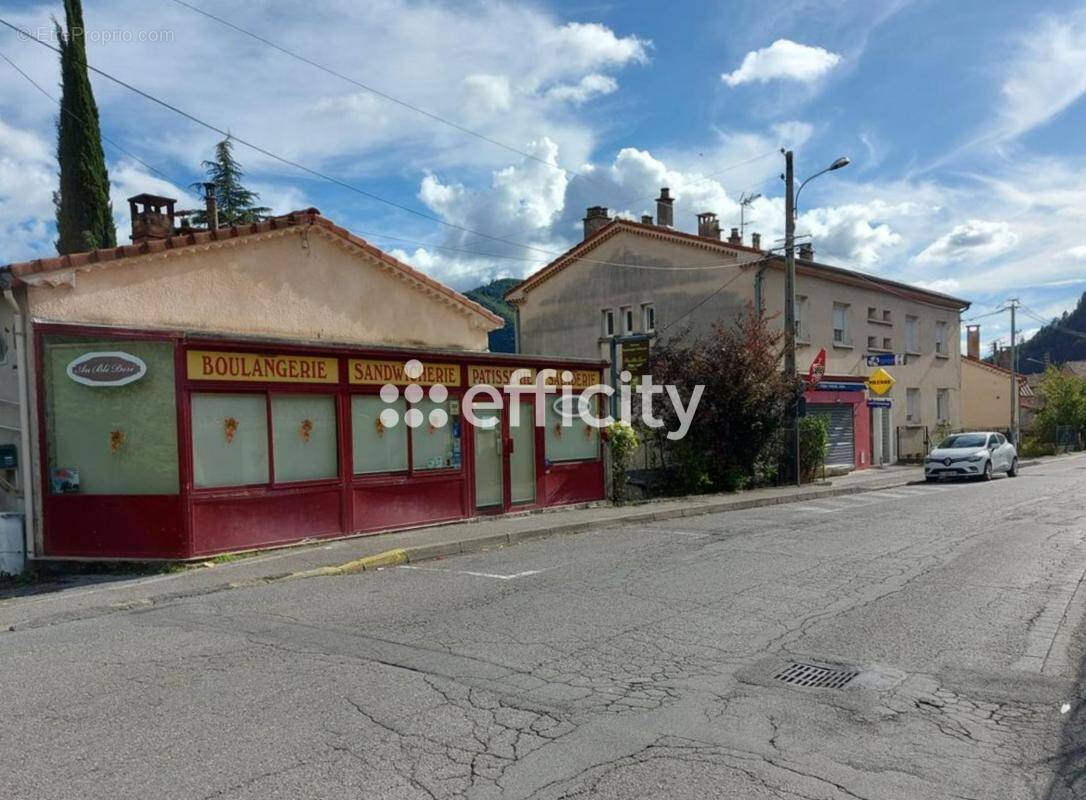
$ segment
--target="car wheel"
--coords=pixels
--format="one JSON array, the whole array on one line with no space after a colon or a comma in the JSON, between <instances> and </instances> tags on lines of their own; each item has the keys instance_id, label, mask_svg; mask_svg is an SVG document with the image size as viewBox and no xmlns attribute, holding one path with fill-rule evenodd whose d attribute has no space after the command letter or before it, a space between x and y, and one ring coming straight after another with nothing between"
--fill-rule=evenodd
<instances>
[{"instance_id":1,"label":"car wheel","mask_svg":"<svg viewBox=\"0 0 1086 800\"><path fill-rule=\"evenodd\" d=\"M1016 456L1012 461L1011 465L1007 473L1008 477L1017 477L1018 473L1018 460Z\"/></svg>"},{"instance_id":2,"label":"car wheel","mask_svg":"<svg viewBox=\"0 0 1086 800\"><path fill-rule=\"evenodd\" d=\"M992 481L993 471L991 459L985 462L982 480L987 481Z\"/></svg>"}]
</instances>

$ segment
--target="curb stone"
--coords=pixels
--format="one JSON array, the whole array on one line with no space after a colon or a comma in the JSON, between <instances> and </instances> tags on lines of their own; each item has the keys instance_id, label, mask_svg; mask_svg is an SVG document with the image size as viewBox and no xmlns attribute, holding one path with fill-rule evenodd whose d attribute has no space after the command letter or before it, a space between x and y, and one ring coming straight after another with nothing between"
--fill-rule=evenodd
<instances>
[{"instance_id":1,"label":"curb stone","mask_svg":"<svg viewBox=\"0 0 1086 800\"><path fill-rule=\"evenodd\" d=\"M487 536L467 538L445 542L398 548L335 565L300 571L273 578L296 579L345 575L387 567L429 561L463 553L479 552L512 545L523 541L614 528L632 524L647 523L733 511L812 501L825 498L887 490L919 482L903 475L900 481L878 486L853 486L801 492L783 496L756 498L735 501L709 502L697 506L633 514L590 522L575 522Z\"/></svg>"}]
</instances>

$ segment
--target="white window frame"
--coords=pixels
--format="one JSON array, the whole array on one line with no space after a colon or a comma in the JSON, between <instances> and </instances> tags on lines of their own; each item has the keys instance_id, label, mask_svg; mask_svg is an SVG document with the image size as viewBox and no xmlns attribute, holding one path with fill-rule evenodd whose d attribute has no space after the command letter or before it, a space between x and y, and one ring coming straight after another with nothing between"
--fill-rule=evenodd
<instances>
[{"instance_id":1,"label":"white window frame","mask_svg":"<svg viewBox=\"0 0 1086 800\"><path fill-rule=\"evenodd\" d=\"M948 388L938 388L936 394L936 415L938 423L945 423L949 422L950 416L950 392Z\"/></svg>"},{"instance_id":2,"label":"white window frame","mask_svg":"<svg viewBox=\"0 0 1086 800\"><path fill-rule=\"evenodd\" d=\"M948 342L948 325L946 321L938 320L935 326L935 354L940 357L948 358L950 356Z\"/></svg>"},{"instance_id":3,"label":"white window frame","mask_svg":"<svg viewBox=\"0 0 1086 800\"><path fill-rule=\"evenodd\" d=\"M919 424L922 416L921 409L921 394L919 388L906 388L906 423Z\"/></svg>"},{"instance_id":4,"label":"white window frame","mask_svg":"<svg viewBox=\"0 0 1086 800\"><path fill-rule=\"evenodd\" d=\"M621 334L626 335L634 333L634 323L633 308L631 305L619 306L620 324Z\"/></svg>"},{"instance_id":5,"label":"white window frame","mask_svg":"<svg viewBox=\"0 0 1086 800\"><path fill-rule=\"evenodd\" d=\"M833 345L839 347L852 347L849 322L850 304L834 302L833 307L833 314L831 322L833 333ZM837 327L837 316L840 309L841 315L842 327ZM838 339L838 332L840 329L841 335Z\"/></svg>"},{"instance_id":6,"label":"white window frame","mask_svg":"<svg viewBox=\"0 0 1086 800\"><path fill-rule=\"evenodd\" d=\"M601 311L602 316L601 325L602 336L605 338L612 338L615 334L616 329L615 326L614 308L606 308Z\"/></svg>"},{"instance_id":7,"label":"white window frame","mask_svg":"<svg viewBox=\"0 0 1086 800\"><path fill-rule=\"evenodd\" d=\"M641 303L642 325L642 331L646 333L650 333L655 331L655 309L653 303Z\"/></svg>"},{"instance_id":8,"label":"white window frame","mask_svg":"<svg viewBox=\"0 0 1086 800\"><path fill-rule=\"evenodd\" d=\"M807 316L808 298L797 294L796 299L794 323L795 321L795 338L797 342L806 343L810 343L810 336L807 327Z\"/></svg>"},{"instance_id":9,"label":"white window frame","mask_svg":"<svg viewBox=\"0 0 1086 800\"><path fill-rule=\"evenodd\" d=\"M919 333L920 321L918 316L912 315L907 315L905 323L905 352L909 354L920 354L920 338Z\"/></svg>"}]
</instances>

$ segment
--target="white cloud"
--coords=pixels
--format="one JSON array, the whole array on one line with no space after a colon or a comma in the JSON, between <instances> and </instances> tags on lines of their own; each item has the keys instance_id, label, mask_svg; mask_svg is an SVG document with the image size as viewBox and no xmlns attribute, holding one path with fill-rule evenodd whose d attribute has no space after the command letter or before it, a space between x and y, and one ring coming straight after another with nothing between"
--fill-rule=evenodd
<instances>
[{"instance_id":1,"label":"white cloud","mask_svg":"<svg viewBox=\"0 0 1086 800\"><path fill-rule=\"evenodd\" d=\"M556 63L574 71L584 71L606 66L620 66L632 62L643 63L648 60L649 41L633 36L619 38L608 27L595 23L578 23L572 22L548 32L543 50L551 50ZM515 36L510 45L519 46L523 40Z\"/></svg>"},{"instance_id":2,"label":"white cloud","mask_svg":"<svg viewBox=\"0 0 1086 800\"><path fill-rule=\"evenodd\" d=\"M1086 12L1079 11L1060 17L1045 17L1037 27L1022 38L1012 50L1013 55L1001 88L1000 114L1002 119L1001 138L1015 137L1044 124L1067 108L1086 92Z\"/></svg>"},{"instance_id":3,"label":"white cloud","mask_svg":"<svg viewBox=\"0 0 1086 800\"><path fill-rule=\"evenodd\" d=\"M596 96L609 94L615 92L618 88L618 83L614 78L596 73L584 76L577 84L559 84L549 89L545 95L554 100L571 102L575 104L581 104Z\"/></svg>"},{"instance_id":4,"label":"white cloud","mask_svg":"<svg viewBox=\"0 0 1086 800\"><path fill-rule=\"evenodd\" d=\"M1078 245L1069 248L1065 251L1065 255L1073 259L1081 261L1086 261L1086 245Z\"/></svg>"},{"instance_id":5,"label":"white cloud","mask_svg":"<svg viewBox=\"0 0 1086 800\"><path fill-rule=\"evenodd\" d=\"M822 260L838 260L845 266L873 267L881 261L885 251L894 249L903 243L903 238L884 219L911 214L915 209L909 204L887 205L879 200L868 204L855 203L817 208L801 214L797 222L799 232L811 234L817 256Z\"/></svg>"},{"instance_id":6,"label":"white cloud","mask_svg":"<svg viewBox=\"0 0 1086 800\"><path fill-rule=\"evenodd\" d=\"M804 45L787 39L778 39L766 48L748 52L739 67L732 72L721 74L722 81L732 87L752 82L763 83L773 80L789 80L808 83L818 80L843 61L840 55L820 47Z\"/></svg>"},{"instance_id":7,"label":"white cloud","mask_svg":"<svg viewBox=\"0 0 1086 800\"><path fill-rule=\"evenodd\" d=\"M512 104L512 92L508 76L503 75L475 74L467 77L462 81L467 101L473 108L489 113L509 110Z\"/></svg>"},{"instance_id":8,"label":"white cloud","mask_svg":"<svg viewBox=\"0 0 1086 800\"><path fill-rule=\"evenodd\" d=\"M957 225L948 232L934 241L916 257L916 261L922 264L960 261L967 258L981 261L1006 252L1016 244L1019 238L1006 221L988 221L976 219L971 219L964 223Z\"/></svg>"},{"instance_id":9,"label":"white cloud","mask_svg":"<svg viewBox=\"0 0 1086 800\"><path fill-rule=\"evenodd\" d=\"M797 149L803 146L810 138L814 131L814 126L806 122L793 120L777 123L771 126L771 131L776 135L781 147L792 149Z\"/></svg>"},{"instance_id":10,"label":"white cloud","mask_svg":"<svg viewBox=\"0 0 1086 800\"><path fill-rule=\"evenodd\" d=\"M912 281L913 285L936 292L952 295L961 290L961 282L953 278L944 278L929 281L917 280Z\"/></svg>"}]
</instances>

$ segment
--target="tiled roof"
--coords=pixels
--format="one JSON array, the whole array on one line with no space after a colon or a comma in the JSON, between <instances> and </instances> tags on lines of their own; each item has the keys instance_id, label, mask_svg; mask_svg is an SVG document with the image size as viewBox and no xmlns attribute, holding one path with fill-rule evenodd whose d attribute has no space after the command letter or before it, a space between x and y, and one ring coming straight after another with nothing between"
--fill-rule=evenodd
<instances>
[{"instance_id":1,"label":"tiled roof","mask_svg":"<svg viewBox=\"0 0 1086 800\"><path fill-rule=\"evenodd\" d=\"M700 236L657 225L616 218L508 291L504 297L511 302L517 302L512 295L529 291L585 256L605 241L621 231L662 239L668 239L681 243L736 256L741 253L748 253L765 259L774 266L784 266L784 257L745 245L730 243L726 240ZM938 292L836 266L799 258L797 249L797 269L799 273L841 283L879 288L892 293L950 308L965 309L971 305L968 301ZM737 265L744 263L736 259Z\"/></svg>"},{"instance_id":2,"label":"tiled roof","mask_svg":"<svg viewBox=\"0 0 1086 800\"><path fill-rule=\"evenodd\" d=\"M179 233L163 239L151 240L110 248L13 263L0 267L0 272L9 272L15 283L49 283L51 274L107 267L116 262L140 257L171 254L175 251L190 251L289 229L316 229L320 232L365 252L402 277L413 281L436 295L484 318L495 325L504 325L501 317L422 272L400 261L321 215L317 208L309 208L250 224L222 227L215 230L193 230Z\"/></svg>"}]
</instances>

